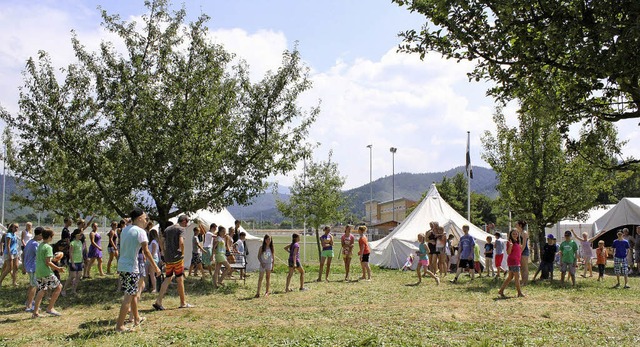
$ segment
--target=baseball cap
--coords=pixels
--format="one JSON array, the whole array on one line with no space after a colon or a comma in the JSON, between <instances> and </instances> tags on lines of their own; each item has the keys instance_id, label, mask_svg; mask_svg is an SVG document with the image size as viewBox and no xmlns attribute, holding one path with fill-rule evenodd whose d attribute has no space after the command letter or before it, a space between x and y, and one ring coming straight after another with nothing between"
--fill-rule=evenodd
<instances>
[{"instance_id":1,"label":"baseball cap","mask_svg":"<svg viewBox=\"0 0 640 347\"><path fill-rule=\"evenodd\" d=\"M564 237L571 236L571 231L567 230L568 231L565 231L564 235L566 236Z\"/></svg>"},{"instance_id":2,"label":"baseball cap","mask_svg":"<svg viewBox=\"0 0 640 347\"><path fill-rule=\"evenodd\" d=\"M546 238L549 239L550 239L554 240L555 238L556 237L552 234L548 234Z\"/></svg>"}]
</instances>

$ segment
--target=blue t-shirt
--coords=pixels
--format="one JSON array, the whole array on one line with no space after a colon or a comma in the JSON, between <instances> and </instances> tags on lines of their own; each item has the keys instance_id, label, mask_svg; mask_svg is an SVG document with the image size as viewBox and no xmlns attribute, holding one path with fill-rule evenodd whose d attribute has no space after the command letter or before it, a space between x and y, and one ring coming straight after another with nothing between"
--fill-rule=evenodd
<instances>
[{"instance_id":1,"label":"blue t-shirt","mask_svg":"<svg viewBox=\"0 0 640 347\"><path fill-rule=\"evenodd\" d=\"M472 259L474 246L475 246L475 242L472 236L468 235L463 235L460 239L459 243L460 255L460 259Z\"/></svg>"},{"instance_id":2,"label":"blue t-shirt","mask_svg":"<svg viewBox=\"0 0 640 347\"><path fill-rule=\"evenodd\" d=\"M6 234L5 235L5 252L10 254L13 255L17 255L18 253L18 239L15 233L8 233ZM11 244L9 246L9 240L11 240Z\"/></svg>"},{"instance_id":3,"label":"blue t-shirt","mask_svg":"<svg viewBox=\"0 0 640 347\"><path fill-rule=\"evenodd\" d=\"M496 255L500 255L504 254L505 250L505 244L503 240L501 239L496 239L494 248L495 252Z\"/></svg>"},{"instance_id":4,"label":"blue t-shirt","mask_svg":"<svg viewBox=\"0 0 640 347\"><path fill-rule=\"evenodd\" d=\"M619 258L626 258L627 254L627 249L631 248L630 247L629 242L626 240L619 240L617 239L613 241L613 245L612 246L615 250L614 257Z\"/></svg>"},{"instance_id":5,"label":"blue t-shirt","mask_svg":"<svg viewBox=\"0 0 640 347\"><path fill-rule=\"evenodd\" d=\"M26 245L24 251L24 268L27 273L35 273L36 265L36 256L37 250L39 243L32 238Z\"/></svg>"},{"instance_id":6,"label":"blue t-shirt","mask_svg":"<svg viewBox=\"0 0 640 347\"><path fill-rule=\"evenodd\" d=\"M122 230L120 237L120 256L118 260L118 266L117 270L120 272L139 273L138 260L138 253L141 247L141 243L148 242L146 231L135 225L129 225Z\"/></svg>"}]
</instances>

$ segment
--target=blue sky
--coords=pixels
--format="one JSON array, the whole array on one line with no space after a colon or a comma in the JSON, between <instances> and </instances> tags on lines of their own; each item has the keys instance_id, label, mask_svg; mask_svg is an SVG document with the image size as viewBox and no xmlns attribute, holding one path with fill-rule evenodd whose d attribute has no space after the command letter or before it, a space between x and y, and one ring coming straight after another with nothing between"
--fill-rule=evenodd
<instances>
[{"instance_id":1,"label":"blue sky","mask_svg":"<svg viewBox=\"0 0 640 347\"><path fill-rule=\"evenodd\" d=\"M443 60L437 53L430 54L421 62L417 55L397 54L398 32L422 26L423 18L386 0L302 1L291 0L257 1L216 1L196 0L186 2L186 9L191 19L204 12L212 18L209 24L213 39L248 62L254 77L259 78L266 70L278 68L283 50L292 48L296 42L303 58L310 68L314 87L300 99L301 108L314 106L321 100L321 114L311 130L308 141L322 143L314 152L315 159L325 159L330 149L346 181L345 189L359 186L369 181L369 151L365 145L373 144L373 179L392 174L390 147L398 147L395 157L395 172L425 172L442 171L464 164L467 130L471 131L472 162L476 165L488 166L481 159L481 134L486 130L493 130L492 117L495 102L484 95L488 84L467 81L466 73L474 66L470 63ZM96 8L101 4L109 13L119 13L123 19L135 19L144 13L143 1L17 0L0 0L0 78L0 105L11 112L17 112L18 87L22 82L21 71L27 58L35 55L39 49L49 52L55 66L64 66L74 60L70 42L70 29L76 30L81 41L90 48L111 37L100 28L100 15ZM640 157L637 122L622 123L621 138L630 140L625 154ZM283 185L291 185L290 176L273 178ZM506 112L514 113L512 104Z\"/></svg>"}]
</instances>

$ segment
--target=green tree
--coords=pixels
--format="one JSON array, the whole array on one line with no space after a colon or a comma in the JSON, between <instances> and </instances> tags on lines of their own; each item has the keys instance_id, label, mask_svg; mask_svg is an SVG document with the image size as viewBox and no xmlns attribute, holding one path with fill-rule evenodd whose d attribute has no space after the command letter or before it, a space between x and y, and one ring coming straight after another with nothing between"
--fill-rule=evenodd
<instances>
[{"instance_id":1,"label":"green tree","mask_svg":"<svg viewBox=\"0 0 640 347\"><path fill-rule=\"evenodd\" d=\"M532 93L531 99L521 102L518 114L519 127L515 128L508 127L501 109L497 109L494 119L497 129L495 136L487 131L482 138L484 150L483 159L488 162L498 175L499 181L497 188L500 194L500 201L513 211L515 219L524 219L528 221L533 240L543 241L545 228L568 216L579 216L594 205L605 176L604 172L596 168L579 156L569 154L556 125L557 118L563 113L549 96ZM539 252L538 243L534 243L534 260L538 260Z\"/></svg>"},{"instance_id":2,"label":"green tree","mask_svg":"<svg viewBox=\"0 0 640 347\"><path fill-rule=\"evenodd\" d=\"M401 51L418 53L423 58L428 52L435 51L446 57L458 60L473 60L476 65L468 78L478 80L492 80L496 85L488 92L502 101L525 96L531 90L561 90L556 99L564 113L558 120L562 125L563 133L567 133L569 125L581 119L595 117L601 120L614 122L619 120L640 117L640 66L637 62L637 54L640 50L640 7L637 1L600 0L596 1L572 0L561 1L481 0L392 0L397 4L425 16L428 22L419 30L408 30L401 34L403 42L400 46ZM615 162L620 168L639 162L629 157L624 163ZM595 142L575 142L575 149L592 146ZM601 158L589 158L593 162L603 163Z\"/></svg>"},{"instance_id":3,"label":"green tree","mask_svg":"<svg viewBox=\"0 0 640 347\"><path fill-rule=\"evenodd\" d=\"M297 223L301 223L306 218L307 224L315 229L318 253L320 257L321 250L319 234L319 228L324 224L329 224L342 220L347 212L347 201L341 190L345 180L340 174L336 163L331 161L331 152L327 161L316 162L312 161L306 164L306 171L295 177L294 182L290 190L290 202L277 201L277 206L283 215Z\"/></svg>"},{"instance_id":4,"label":"green tree","mask_svg":"<svg viewBox=\"0 0 640 347\"><path fill-rule=\"evenodd\" d=\"M38 209L61 212L109 210L123 216L135 205L145 208L152 218L163 224L173 216L207 207L217 209L235 203L243 204L264 190L266 177L289 172L306 151L302 143L319 110L302 111L296 104L299 95L311 87L307 68L303 66L298 51L284 52L281 67L265 75L260 81L251 82L246 63L231 64L234 57L208 37L207 16L202 14L195 22L185 23L185 10L170 11L166 0L145 1L148 11L140 23L122 21L118 16L102 12L103 24L106 30L120 38L125 48L123 52L116 51L116 43L102 42L99 52L89 52L73 34L72 41L77 61L57 73L45 51L27 61L18 114L14 115L2 110L1 115L22 141L10 140L10 165L30 193L22 202Z\"/></svg>"}]
</instances>

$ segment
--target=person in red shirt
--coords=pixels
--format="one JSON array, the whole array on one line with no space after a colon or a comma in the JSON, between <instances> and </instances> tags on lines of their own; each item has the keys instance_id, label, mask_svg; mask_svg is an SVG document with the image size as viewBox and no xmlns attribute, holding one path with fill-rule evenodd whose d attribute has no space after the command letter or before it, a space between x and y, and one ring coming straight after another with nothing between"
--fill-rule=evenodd
<instances>
[{"instance_id":1,"label":"person in red shirt","mask_svg":"<svg viewBox=\"0 0 640 347\"><path fill-rule=\"evenodd\" d=\"M358 243L359 243L359 254L362 271L362 277L359 279L368 281L371 280L371 270L369 264L369 260L370 250L367 238L365 235L367 227L363 225L358 227L358 231L360 236Z\"/></svg>"}]
</instances>

